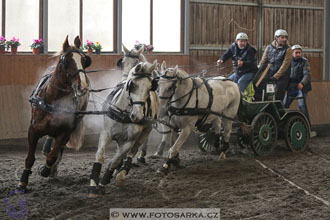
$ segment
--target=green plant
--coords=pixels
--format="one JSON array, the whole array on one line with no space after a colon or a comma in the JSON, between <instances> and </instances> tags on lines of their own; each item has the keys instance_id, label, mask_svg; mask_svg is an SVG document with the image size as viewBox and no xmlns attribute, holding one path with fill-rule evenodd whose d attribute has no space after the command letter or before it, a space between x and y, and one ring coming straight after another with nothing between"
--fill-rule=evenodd
<instances>
[{"instance_id":1,"label":"green plant","mask_svg":"<svg viewBox=\"0 0 330 220\"><path fill-rule=\"evenodd\" d=\"M17 38L13 37L11 40L6 42L7 48L13 47L17 47L21 45L19 41L19 38Z\"/></svg>"},{"instance_id":2,"label":"green plant","mask_svg":"<svg viewBox=\"0 0 330 220\"><path fill-rule=\"evenodd\" d=\"M0 36L0 49L5 49L6 47L6 39L2 36Z\"/></svg>"},{"instance_id":3,"label":"green plant","mask_svg":"<svg viewBox=\"0 0 330 220\"><path fill-rule=\"evenodd\" d=\"M93 49L95 45L92 41L86 40L87 43L84 45L84 49L88 49L86 50L90 49Z\"/></svg>"},{"instance_id":4,"label":"green plant","mask_svg":"<svg viewBox=\"0 0 330 220\"><path fill-rule=\"evenodd\" d=\"M43 40L41 37L38 41L38 39L34 39L32 45L30 45L31 49L35 48L39 48L43 46L44 44Z\"/></svg>"},{"instance_id":5,"label":"green plant","mask_svg":"<svg viewBox=\"0 0 330 220\"><path fill-rule=\"evenodd\" d=\"M153 45L148 45L141 43L138 41L136 41L136 44L134 46L136 50L139 50L143 45L144 47L144 51L142 52L146 53L146 52L150 53L152 52L154 48Z\"/></svg>"},{"instance_id":6,"label":"green plant","mask_svg":"<svg viewBox=\"0 0 330 220\"><path fill-rule=\"evenodd\" d=\"M101 44L97 41L96 41L93 47L96 51L97 50L101 51L102 49L102 48Z\"/></svg>"}]
</instances>

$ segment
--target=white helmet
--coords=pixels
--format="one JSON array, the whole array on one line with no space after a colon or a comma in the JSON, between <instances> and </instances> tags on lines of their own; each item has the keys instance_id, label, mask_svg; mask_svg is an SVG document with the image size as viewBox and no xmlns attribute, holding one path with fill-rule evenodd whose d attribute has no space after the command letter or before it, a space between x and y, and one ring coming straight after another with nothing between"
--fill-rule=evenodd
<instances>
[{"instance_id":1,"label":"white helmet","mask_svg":"<svg viewBox=\"0 0 330 220\"><path fill-rule=\"evenodd\" d=\"M236 37L236 40L248 40L248 35L246 33L242 32L240 33L238 33Z\"/></svg>"},{"instance_id":2,"label":"white helmet","mask_svg":"<svg viewBox=\"0 0 330 220\"><path fill-rule=\"evenodd\" d=\"M278 29L278 31L277 29L274 35L274 37L284 36L288 37L288 35L287 31L286 31L282 29Z\"/></svg>"},{"instance_id":3,"label":"white helmet","mask_svg":"<svg viewBox=\"0 0 330 220\"><path fill-rule=\"evenodd\" d=\"M291 48L293 52L295 49L300 49L302 52L302 47L299 45L293 45Z\"/></svg>"}]
</instances>

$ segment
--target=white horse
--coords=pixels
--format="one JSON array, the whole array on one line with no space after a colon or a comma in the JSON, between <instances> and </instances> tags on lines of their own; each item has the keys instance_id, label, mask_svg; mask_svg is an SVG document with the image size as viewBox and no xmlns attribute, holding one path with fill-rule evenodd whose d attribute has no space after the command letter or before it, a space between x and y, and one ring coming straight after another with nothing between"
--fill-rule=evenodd
<instances>
[{"instance_id":1,"label":"white horse","mask_svg":"<svg viewBox=\"0 0 330 220\"><path fill-rule=\"evenodd\" d=\"M129 72L138 62L147 62L147 60L143 54L144 49L144 45L138 50L137 51L134 47L132 50L128 50L123 44L124 58L123 58L117 61L117 66L122 68L122 80L126 80ZM162 139L154 155L154 156L159 157L163 156L163 151L170 139L170 134L162 134ZM141 151L138 158L136 159L140 162L145 163L145 157L147 152L148 146L148 140L146 140L146 142L142 145L141 150ZM160 125L162 131L168 131L168 127L164 126L165 125ZM165 117L163 120L167 120ZM159 67L159 64L156 66Z\"/></svg>"},{"instance_id":2,"label":"white horse","mask_svg":"<svg viewBox=\"0 0 330 220\"><path fill-rule=\"evenodd\" d=\"M157 64L157 60L152 64L145 62L137 64L129 73L127 80L118 85L116 89L109 95L103 106L103 110L109 111L108 116L104 116L104 126L100 135L98 148L90 179L89 196L94 197L102 190L104 190L104 186L109 183L115 170L117 169L116 181L116 185L122 185L131 167L132 159L136 153L139 146L143 144L147 139L152 128L150 121L155 119L159 112L159 102L158 97L154 91L157 85L157 81L152 79L152 73ZM112 158L100 183L99 180L100 171L105 158L105 147L113 140L117 141L117 151L114 157Z\"/></svg>"},{"instance_id":3,"label":"white horse","mask_svg":"<svg viewBox=\"0 0 330 220\"><path fill-rule=\"evenodd\" d=\"M129 73L132 68L140 62L147 62L147 60L143 54L144 48L144 46L143 46L138 50L137 51L134 47L132 50L129 51L123 44L124 56L125 57L119 60L118 59L117 65L118 67L122 67L122 81L127 79Z\"/></svg>"},{"instance_id":4,"label":"white horse","mask_svg":"<svg viewBox=\"0 0 330 220\"><path fill-rule=\"evenodd\" d=\"M181 130L179 136L172 147L169 150L168 158L165 164L157 171L158 173L167 174L171 164L178 166L179 162L178 153L183 143L185 142L189 135L195 128L207 123L212 124L216 134L220 134L221 130L221 121L220 116L222 116L224 127L224 143L221 151L220 158L225 158L225 154L229 147L229 141L232 128L232 120L236 115L240 104L241 94L238 85L232 81L226 80L222 77L208 78L210 79L192 78L185 72L177 67L166 69L166 64L164 61L161 66L161 74L159 82L159 92L161 110L160 111L160 116L167 114L169 112L171 124Z\"/></svg>"}]
</instances>

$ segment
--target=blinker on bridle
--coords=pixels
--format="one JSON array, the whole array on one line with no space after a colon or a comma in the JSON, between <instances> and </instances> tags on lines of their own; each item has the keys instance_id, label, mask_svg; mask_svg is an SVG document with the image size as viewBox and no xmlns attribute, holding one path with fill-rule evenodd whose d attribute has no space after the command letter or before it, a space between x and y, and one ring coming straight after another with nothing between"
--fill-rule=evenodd
<instances>
[{"instance_id":1,"label":"blinker on bridle","mask_svg":"<svg viewBox=\"0 0 330 220\"><path fill-rule=\"evenodd\" d=\"M68 77L71 82L73 78L81 72L84 72L82 73L86 74L85 69L86 68L90 66L92 62L90 57L86 55L86 54L79 50L74 50L76 49L72 50L71 50L62 54L60 60L60 64L67 77ZM67 65L66 56L71 53L77 53L81 55L85 58L85 62L83 66L83 69L78 69L75 73L71 74L70 74L66 71Z\"/></svg>"}]
</instances>

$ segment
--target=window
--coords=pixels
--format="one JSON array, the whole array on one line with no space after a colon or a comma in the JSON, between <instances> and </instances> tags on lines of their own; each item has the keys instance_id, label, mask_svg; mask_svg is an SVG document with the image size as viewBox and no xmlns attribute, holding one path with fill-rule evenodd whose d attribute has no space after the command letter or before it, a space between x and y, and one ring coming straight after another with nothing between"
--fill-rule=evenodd
<instances>
[{"instance_id":1,"label":"window","mask_svg":"<svg viewBox=\"0 0 330 220\"><path fill-rule=\"evenodd\" d=\"M53 1L48 1L48 51L59 51L62 49L62 45L67 35L69 36L69 43L73 45L74 38L79 35L79 9L80 5L78 0L59 0Z\"/></svg>"},{"instance_id":2,"label":"window","mask_svg":"<svg viewBox=\"0 0 330 220\"><path fill-rule=\"evenodd\" d=\"M180 27L181 21L181 0L153 0L153 41L154 51L179 52L181 48L180 47L180 31L181 25Z\"/></svg>"},{"instance_id":3,"label":"window","mask_svg":"<svg viewBox=\"0 0 330 220\"><path fill-rule=\"evenodd\" d=\"M39 0L31 0L27 1L15 0L11 0L6 2L6 22L5 27L6 39L9 40L13 37L20 39L21 46L19 47L19 51L31 51L29 45L33 44L33 39L39 39Z\"/></svg>"},{"instance_id":4,"label":"window","mask_svg":"<svg viewBox=\"0 0 330 220\"><path fill-rule=\"evenodd\" d=\"M85 44L87 39L92 41L95 43L97 40L102 46L104 51L113 51L113 1L105 0L96 0L98 1L85 0L83 3L83 44Z\"/></svg>"},{"instance_id":5,"label":"window","mask_svg":"<svg viewBox=\"0 0 330 220\"><path fill-rule=\"evenodd\" d=\"M134 44L138 41L145 44L150 44L150 0L123 0L122 3L122 42L129 50L133 48Z\"/></svg>"}]
</instances>

